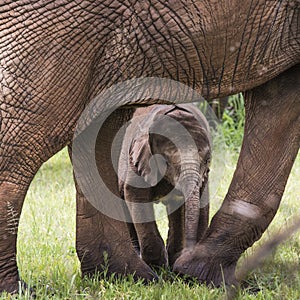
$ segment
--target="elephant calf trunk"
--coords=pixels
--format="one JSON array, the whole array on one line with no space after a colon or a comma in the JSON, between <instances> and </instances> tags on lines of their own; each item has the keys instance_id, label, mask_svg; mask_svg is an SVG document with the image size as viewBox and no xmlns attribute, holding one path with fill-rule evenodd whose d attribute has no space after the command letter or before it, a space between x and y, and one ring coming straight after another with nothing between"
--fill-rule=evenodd
<instances>
[{"instance_id":1,"label":"elephant calf trunk","mask_svg":"<svg viewBox=\"0 0 300 300\"><path fill-rule=\"evenodd\" d=\"M185 226L184 243L184 247L187 248L194 246L196 244L198 236L198 229L200 213L200 181L202 184L202 180L200 178L199 172L197 172L196 178L199 178L199 180L195 180L195 174L191 174L190 176L184 176L184 178L181 182L182 184L181 188L184 196L185 202Z\"/></svg>"}]
</instances>

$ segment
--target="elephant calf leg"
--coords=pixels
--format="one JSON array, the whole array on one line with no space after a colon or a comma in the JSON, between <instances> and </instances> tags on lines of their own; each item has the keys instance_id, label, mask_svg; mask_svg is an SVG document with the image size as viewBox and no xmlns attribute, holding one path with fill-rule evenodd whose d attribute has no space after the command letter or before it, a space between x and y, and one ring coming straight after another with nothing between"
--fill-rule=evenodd
<instances>
[{"instance_id":1,"label":"elephant calf leg","mask_svg":"<svg viewBox=\"0 0 300 300\"><path fill-rule=\"evenodd\" d=\"M179 256L183 248L184 240L184 207L183 205L174 211L172 211L172 208L170 204L167 204L167 208L169 223L169 227L167 245L167 249L169 261L170 266L173 266L174 263Z\"/></svg>"},{"instance_id":2,"label":"elephant calf leg","mask_svg":"<svg viewBox=\"0 0 300 300\"><path fill-rule=\"evenodd\" d=\"M167 208L169 223L169 228L167 244L167 248L169 261L169 265L173 266L176 260L180 255L185 246L184 239L185 241L185 206L183 205L174 211L171 203L167 203ZM209 210L209 197L208 186L207 184L201 197L200 203L203 207L200 208L199 217L198 231L197 236L197 241L201 241L201 240L206 232L208 226Z\"/></svg>"},{"instance_id":3,"label":"elephant calf leg","mask_svg":"<svg viewBox=\"0 0 300 300\"><path fill-rule=\"evenodd\" d=\"M153 204L149 202L149 195L150 191L146 189L135 188L129 185L125 184L124 191L125 197L131 216L138 238L141 256L146 263L154 267L160 267L168 265L168 260L164 242L160 234L155 221L154 213Z\"/></svg>"},{"instance_id":4,"label":"elephant calf leg","mask_svg":"<svg viewBox=\"0 0 300 300\"><path fill-rule=\"evenodd\" d=\"M135 227L137 231L141 250L141 255L144 261L149 265L156 267L162 267L167 265L168 261L165 247L163 239L161 237L157 227L156 222L148 222L146 223L135 223Z\"/></svg>"},{"instance_id":5,"label":"elephant calf leg","mask_svg":"<svg viewBox=\"0 0 300 300\"><path fill-rule=\"evenodd\" d=\"M175 263L175 271L196 277L202 282L212 282L216 285L222 284L222 277L228 285L235 281L234 273L237 260L243 252L261 237L276 213L291 169L300 145L300 75L299 66L296 66L263 85L245 93L246 123L243 144L235 173L227 195L220 209L214 217L203 241L199 243L190 251L184 252Z\"/></svg>"}]
</instances>

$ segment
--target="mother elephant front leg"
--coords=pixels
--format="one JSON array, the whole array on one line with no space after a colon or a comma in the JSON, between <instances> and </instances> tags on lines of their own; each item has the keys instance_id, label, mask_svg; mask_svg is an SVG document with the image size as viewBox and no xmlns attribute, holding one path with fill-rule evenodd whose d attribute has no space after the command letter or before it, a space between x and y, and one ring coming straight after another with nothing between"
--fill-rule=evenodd
<instances>
[{"instance_id":1,"label":"mother elephant front leg","mask_svg":"<svg viewBox=\"0 0 300 300\"><path fill-rule=\"evenodd\" d=\"M218 286L222 284L224 278L227 285L235 282L234 272L237 261L242 253L256 241L260 238L274 217L279 205L291 169L300 145L300 69L297 65L266 84L245 93L246 120L244 138L241 153L235 173L227 195L220 209L214 217L204 240L198 244L190 251L183 252L176 262L174 268L177 272L197 277L201 282L212 283Z\"/></svg>"}]
</instances>

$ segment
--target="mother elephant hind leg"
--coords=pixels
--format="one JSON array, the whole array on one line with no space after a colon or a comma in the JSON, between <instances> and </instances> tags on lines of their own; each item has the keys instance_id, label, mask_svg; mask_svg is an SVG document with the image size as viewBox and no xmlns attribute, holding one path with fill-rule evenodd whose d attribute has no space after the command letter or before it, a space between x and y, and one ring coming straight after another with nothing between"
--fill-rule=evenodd
<instances>
[{"instance_id":1,"label":"mother elephant hind leg","mask_svg":"<svg viewBox=\"0 0 300 300\"><path fill-rule=\"evenodd\" d=\"M97 210L89 201L81 190L78 183L76 183L77 195L76 239L76 247L78 256L81 263L82 275L92 275L98 271L100 272L106 270L108 274L115 273L123 275L128 274L134 274L134 278L143 278L147 280L151 280L157 277L146 263L139 257L132 244L127 224L123 221L114 219ZM116 143L118 150L120 150L122 139L114 141L115 136L124 123L132 116L129 109L125 110L119 109L113 113L108 117L99 131L96 143L96 161L100 175L106 186L111 192L119 197L118 180L117 175L112 164L111 152L112 142ZM84 152L82 157L75 158L84 162L86 158ZM111 199L102 199L108 204ZM95 195L100 198L104 195Z\"/></svg>"},{"instance_id":2,"label":"mother elephant hind leg","mask_svg":"<svg viewBox=\"0 0 300 300\"><path fill-rule=\"evenodd\" d=\"M28 111L26 115L20 114L18 119L14 114L3 119L0 144L0 293L4 291L12 293L18 292L19 286L19 277L16 259L16 246L19 220L25 196L31 181L41 165L45 161L61 148L63 145L52 145L50 140L46 138L41 132L47 132L46 128L42 131L39 126L31 125L24 120L33 120L35 116L28 116ZM18 122L14 120L23 120Z\"/></svg>"},{"instance_id":3,"label":"mother elephant hind leg","mask_svg":"<svg viewBox=\"0 0 300 300\"><path fill-rule=\"evenodd\" d=\"M227 285L235 282L235 266L241 254L256 241L260 238L272 220L276 213L285 188L285 186L300 145L300 69L297 65L265 84L245 93L245 100L246 118L243 144L235 173L227 195L220 209L214 217L204 240L195 246L193 250L182 254L175 264L175 271L197 277L201 282L212 283L218 286L222 284L224 278Z\"/></svg>"},{"instance_id":4,"label":"mother elephant hind leg","mask_svg":"<svg viewBox=\"0 0 300 300\"><path fill-rule=\"evenodd\" d=\"M18 227L21 210L27 189L28 189L29 183L22 182L22 185L19 180L15 181L8 177L5 181L0 180L0 293L4 291L11 293L16 293L18 290L18 285L19 277L16 260L16 246Z\"/></svg>"}]
</instances>

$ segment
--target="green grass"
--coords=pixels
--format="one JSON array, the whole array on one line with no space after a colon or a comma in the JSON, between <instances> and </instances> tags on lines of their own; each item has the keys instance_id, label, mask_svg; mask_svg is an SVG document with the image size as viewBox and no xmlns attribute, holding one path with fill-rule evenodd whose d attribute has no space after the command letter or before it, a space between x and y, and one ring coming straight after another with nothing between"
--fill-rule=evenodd
<instances>
[{"instance_id":1,"label":"green grass","mask_svg":"<svg viewBox=\"0 0 300 300\"><path fill-rule=\"evenodd\" d=\"M243 98L241 94L229 97L227 107L224 112L222 122L221 131L224 136L225 142L230 149L235 151L240 149L243 137L243 132L245 115L244 108L244 102Z\"/></svg>"},{"instance_id":2,"label":"green grass","mask_svg":"<svg viewBox=\"0 0 300 300\"><path fill-rule=\"evenodd\" d=\"M75 251L75 194L70 163L67 154L67 150L63 150L43 165L33 181L26 198L20 223L20 228L18 242L18 261L22 278L28 283L30 287L34 287L38 299L225 299L226 292L223 288L219 289L208 288L195 282L185 282L166 270L161 272L159 282L145 286L140 282L134 283L131 278L120 280L113 278L99 279L81 279L79 263ZM246 285L238 292L237 299L300 299L300 271L299 267L300 251L300 237L296 234L287 242L278 247L259 269L254 270L247 276ZM248 250L241 260L255 252L257 248L290 223L294 216L299 215L300 175L300 155L298 155L286 188L280 208L273 222L261 240ZM232 126L238 126L229 121L223 126L225 144L231 139L236 143L233 147L227 147L226 156L221 153L217 153L215 159L226 158L220 179L215 185L215 191L211 200L212 214L218 209L225 195L232 176L237 158L237 152L233 150L239 147L239 131L234 138ZM164 239L167 231L167 222L164 218L158 222ZM29 295L25 294L16 298L23 299L29 299ZM10 299L9 295L3 294L0 299Z\"/></svg>"}]
</instances>

